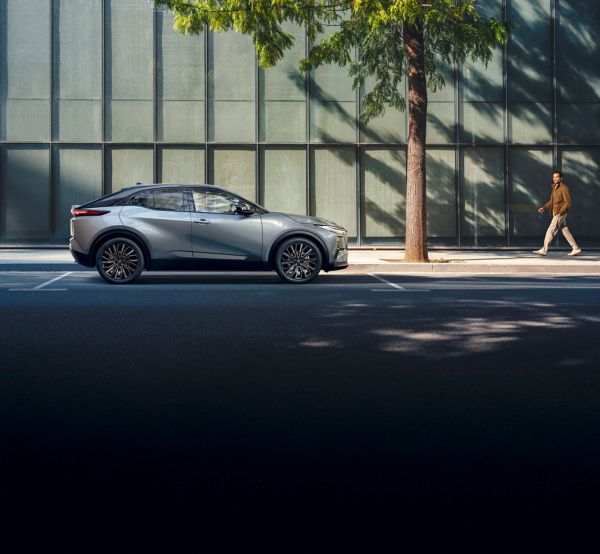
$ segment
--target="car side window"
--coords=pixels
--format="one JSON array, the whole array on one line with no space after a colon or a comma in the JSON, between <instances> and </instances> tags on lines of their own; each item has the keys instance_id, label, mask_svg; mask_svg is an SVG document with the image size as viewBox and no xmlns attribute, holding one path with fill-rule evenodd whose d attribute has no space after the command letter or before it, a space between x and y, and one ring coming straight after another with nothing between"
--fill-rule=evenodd
<instances>
[{"instance_id":1,"label":"car side window","mask_svg":"<svg viewBox=\"0 0 600 554\"><path fill-rule=\"evenodd\" d=\"M167 211L189 211L184 203L184 198L183 191L179 190L147 190L139 193L130 198L128 204L156 210Z\"/></svg>"},{"instance_id":2,"label":"car side window","mask_svg":"<svg viewBox=\"0 0 600 554\"><path fill-rule=\"evenodd\" d=\"M177 211L179 212L188 211L184 204L183 192L180 190L158 190L154 192L154 210L171 211Z\"/></svg>"},{"instance_id":3,"label":"car side window","mask_svg":"<svg viewBox=\"0 0 600 554\"><path fill-rule=\"evenodd\" d=\"M193 196L194 208L196 212L212 213L231 214L235 214L235 197L218 192L208 191L193 191L192 196Z\"/></svg>"},{"instance_id":4,"label":"car side window","mask_svg":"<svg viewBox=\"0 0 600 554\"><path fill-rule=\"evenodd\" d=\"M135 195L129 200L128 204L131 205L143 207L152 209L154 206L154 196L152 191L145 191Z\"/></svg>"}]
</instances>

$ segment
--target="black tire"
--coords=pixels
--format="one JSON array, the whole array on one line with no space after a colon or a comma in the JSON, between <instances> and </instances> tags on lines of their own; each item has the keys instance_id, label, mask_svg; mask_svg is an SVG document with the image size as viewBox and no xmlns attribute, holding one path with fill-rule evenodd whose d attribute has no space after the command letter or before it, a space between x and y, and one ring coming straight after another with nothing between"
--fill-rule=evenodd
<instances>
[{"instance_id":1,"label":"black tire","mask_svg":"<svg viewBox=\"0 0 600 554\"><path fill-rule=\"evenodd\" d=\"M277 272L282 279L287 282L297 284L307 283L315 279L318 275L322 266L322 257L319 247L312 241L305 238L298 237L286 240L277 249L274 260L274 265Z\"/></svg>"},{"instance_id":2,"label":"black tire","mask_svg":"<svg viewBox=\"0 0 600 554\"><path fill-rule=\"evenodd\" d=\"M96 254L96 268L101 277L110 284L126 284L131 283L137 279L143 271L144 265L144 257L141 249L133 240L126 238L114 238L101 245Z\"/></svg>"}]
</instances>

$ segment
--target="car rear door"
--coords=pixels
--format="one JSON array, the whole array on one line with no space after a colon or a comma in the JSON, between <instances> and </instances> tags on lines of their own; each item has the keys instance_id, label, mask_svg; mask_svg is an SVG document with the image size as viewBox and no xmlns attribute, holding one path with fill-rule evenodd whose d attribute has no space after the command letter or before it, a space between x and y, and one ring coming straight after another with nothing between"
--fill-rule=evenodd
<instances>
[{"instance_id":1,"label":"car rear door","mask_svg":"<svg viewBox=\"0 0 600 554\"><path fill-rule=\"evenodd\" d=\"M121 218L124 225L133 228L145 238L151 249L151 258L165 260L192 259L191 217L187 201L182 188L166 188L164 189L151 189L143 191L134 196L121 212Z\"/></svg>"},{"instance_id":2,"label":"car rear door","mask_svg":"<svg viewBox=\"0 0 600 554\"><path fill-rule=\"evenodd\" d=\"M261 260L262 244L262 220L260 214L243 215L235 212L236 203L243 200L223 191L198 188L191 191L192 245L195 259L204 260L241 261L257 261Z\"/></svg>"}]
</instances>

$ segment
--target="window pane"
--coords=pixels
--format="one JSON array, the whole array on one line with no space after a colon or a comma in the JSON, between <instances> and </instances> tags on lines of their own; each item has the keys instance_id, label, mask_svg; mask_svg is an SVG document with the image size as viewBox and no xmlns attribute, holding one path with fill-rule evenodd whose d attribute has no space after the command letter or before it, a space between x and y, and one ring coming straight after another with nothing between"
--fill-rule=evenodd
<instances>
[{"instance_id":1,"label":"window pane","mask_svg":"<svg viewBox=\"0 0 600 554\"><path fill-rule=\"evenodd\" d=\"M445 63L437 60L438 71L442 74L446 85L434 92L429 89L428 94L427 133L427 144L446 144L455 142L455 109L454 102L455 94L454 71L453 67L449 66Z\"/></svg>"},{"instance_id":2,"label":"window pane","mask_svg":"<svg viewBox=\"0 0 600 554\"><path fill-rule=\"evenodd\" d=\"M461 237L472 240L474 245L478 245L480 239L490 237L504 238L505 232L505 214L504 207L505 203L504 186L504 161L503 148L468 148L460 150L461 166Z\"/></svg>"},{"instance_id":3,"label":"window pane","mask_svg":"<svg viewBox=\"0 0 600 554\"><path fill-rule=\"evenodd\" d=\"M182 191L158 190L154 192L154 209L164 211L188 211L184 206L183 195Z\"/></svg>"},{"instance_id":4,"label":"window pane","mask_svg":"<svg viewBox=\"0 0 600 554\"><path fill-rule=\"evenodd\" d=\"M91 146L87 147L83 146L72 147L66 146L60 146L54 152L54 172L55 190L53 200L53 230L52 239L58 241L66 241L69 236L70 209L72 205L80 205L102 196L102 152L100 148Z\"/></svg>"},{"instance_id":5,"label":"window pane","mask_svg":"<svg viewBox=\"0 0 600 554\"><path fill-rule=\"evenodd\" d=\"M455 179L455 150L428 149L426 157L427 199L427 222L428 236L433 238L438 237L456 237L456 202Z\"/></svg>"},{"instance_id":6,"label":"window pane","mask_svg":"<svg viewBox=\"0 0 600 554\"><path fill-rule=\"evenodd\" d=\"M600 3L587 0L560 0L557 4L557 71L559 102L600 102L600 36L598 32L600 25Z\"/></svg>"},{"instance_id":7,"label":"window pane","mask_svg":"<svg viewBox=\"0 0 600 554\"><path fill-rule=\"evenodd\" d=\"M557 107L558 127L558 131L559 141L572 144L589 143L596 143L600 142L600 107L600 103L559 103Z\"/></svg>"},{"instance_id":8,"label":"window pane","mask_svg":"<svg viewBox=\"0 0 600 554\"><path fill-rule=\"evenodd\" d=\"M508 123L508 133L512 143L543 144L552 142L552 104L530 103L513 103L509 104Z\"/></svg>"},{"instance_id":9,"label":"window pane","mask_svg":"<svg viewBox=\"0 0 600 554\"><path fill-rule=\"evenodd\" d=\"M467 142L472 144L483 143L481 144L500 143L504 142L504 108L502 103L466 102L461 104L462 112L462 123L460 129L460 137L462 142Z\"/></svg>"},{"instance_id":10,"label":"window pane","mask_svg":"<svg viewBox=\"0 0 600 554\"><path fill-rule=\"evenodd\" d=\"M357 236L356 209L356 170L355 149L351 147L342 147L338 148L316 148L311 151L311 178L312 198L311 213L319 217L333 221L343 226L348 230L349 236Z\"/></svg>"},{"instance_id":11,"label":"window pane","mask_svg":"<svg viewBox=\"0 0 600 554\"><path fill-rule=\"evenodd\" d=\"M569 212L569 226L577 241L580 236L598 239L600 235L600 219L597 214L597 210L600 203L600 183L598 179L598 167L600 167L600 148L587 148L575 150L563 150L561 154L564 179L570 189L572 198L572 206Z\"/></svg>"},{"instance_id":12,"label":"window pane","mask_svg":"<svg viewBox=\"0 0 600 554\"><path fill-rule=\"evenodd\" d=\"M2 27L0 34L0 140L48 140L50 124L50 3L46 0L4 0L0 5L0 20Z\"/></svg>"},{"instance_id":13,"label":"window pane","mask_svg":"<svg viewBox=\"0 0 600 554\"><path fill-rule=\"evenodd\" d=\"M109 179L110 191L115 192L123 188L134 185L138 182L147 183L153 183L153 149L113 148L107 152L107 178Z\"/></svg>"},{"instance_id":14,"label":"window pane","mask_svg":"<svg viewBox=\"0 0 600 554\"><path fill-rule=\"evenodd\" d=\"M469 60L462 64L462 76L461 83L462 101L467 102L472 101L503 102L503 60L501 47L495 47L493 58L491 59L487 66L481 62L473 62ZM497 19L502 19L502 0L487 0L478 4L478 8L483 17L494 17Z\"/></svg>"},{"instance_id":15,"label":"window pane","mask_svg":"<svg viewBox=\"0 0 600 554\"><path fill-rule=\"evenodd\" d=\"M209 141L221 141L246 142L255 140L255 53L253 45L249 37L236 32L215 33L211 32L208 37L209 47L208 57L209 93Z\"/></svg>"},{"instance_id":16,"label":"window pane","mask_svg":"<svg viewBox=\"0 0 600 554\"><path fill-rule=\"evenodd\" d=\"M406 113L387 106L383 115L370 121L366 126L361 126L361 141L367 143L406 143Z\"/></svg>"},{"instance_id":17,"label":"window pane","mask_svg":"<svg viewBox=\"0 0 600 554\"><path fill-rule=\"evenodd\" d=\"M503 56L501 47L495 47L493 57L487 65L482 62L473 62L469 59L460 65L460 105L459 109L460 141L475 144L503 143L504 139L504 127ZM502 0L489 0L478 4L478 8L483 17L494 17L498 19L502 19Z\"/></svg>"},{"instance_id":18,"label":"window pane","mask_svg":"<svg viewBox=\"0 0 600 554\"><path fill-rule=\"evenodd\" d=\"M547 201L551 193L552 152L546 149L532 150L521 148L510 148L509 153L509 179L510 201L510 231L512 237L535 237L542 241L549 222L548 213L540 214L536 210Z\"/></svg>"},{"instance_id":19,"label":"window pane","mask_svg":"<svg viewBox=\"0 0 600 554\"><path fill-rule=\"evenodd\" d=\"M235 207L233 197L216 192L206 191L193 191L192 195L193 197L194 207L196 212L213 213L231 214L235 213Z\"/></svg>"},{"instance_id":20,"label":"window pane","mask_svg":"<svg viewBox=\"0 0 600 554\"><path fill-rule=\"evenodd\" d=\"M269 210L298 214L307 214L306 187L307 183L306 174L306 149L264 148L261 152L261 204Z\"/></svg>"},{"instance_id":21,"label":"window pane","mask_svg":"<svg viewBox=\"0 0 600 554\"><path fill-rule=\"evenodd\" d=\"M225 188L251 201L256 201L255 178L255 153L254 149L241 149L230 150L222 148L214 148L211 152L211 161L210 165L212 174L211 183Z\"/></svg>"},{"instance_id":22,"label":"window pane","mask_svg":"<svg viewBox=\"0 0 600 554\"><path fill-rule=\"evenodd\" d=\"M102 97L102 13L100 0L60 0L54 4L54 22L55 28L54 47L54 82L55 137L61 140L100 141L102 137L101 121L102 113L101 101Z\"/></svg>"},{"instance_id":23,"label":"window pane","mask_svg":"<svg viewBox=\"0 0 600 554\"><path fill-rule=\"evenodd\" d=\"M551 0L529 0L525 3L521 0L508 0L508 18L515 23L508 45L508 100L520 102L548 102L552 100L552 74L551 57L552 47L551 24Z\"/></svg>"},{"instance_id":24,"label":"window pane","mask_svg":"<svg viewBox=\"0 0 600 554\"><path fill-rule=\"evenodd\" d=\"M106 9L106 128L107 140L118 141L153 141L153 18L152 11L147 3L136 0L106 0Z\"/></svg>"},{"instance_id":25,"label":"window pane","mask_svg":"<svg viewBox=\"0 0 600 554\"><path fill-rule=\"evenodd\" d=\"M204 36L183 35L173 29L173 16L170 12L158 11L157 16L158 33L157 42L157 80L158 140L165 142L204 142Z\"/></svg>"},{"instance_id":26,"label":"window pane","mask_svg":"<svg viewBox=\"0 0 600 554\"><path fill-rule=\"evenodd\" d=\"M260 140L273 142L280 141L300 142L306 140L306 85L305 74L298 69L299 60L305 57L305 30L301 27L287 23L282 25L284 31L295 36L294 47L286 52L284 57L275 67L260 71Z\"/></svg>"},{"instance_id":27,"label":"window pane","mask_svg":"<svg viewBox=\"0 0 600 554\"><path fill-rule=\"evenodd\" d=\"M0 196L3 200L0 204L0 239L4 242L13 242L30 241L49 242L50 232L49 204L50 200L49 187L49 150L47 146L29 145L21 145L17 146L7 145L0 160Z\"/></svg>"},{"instance_id":28,"label":"window pane","mask_svg":"<svg viewBox=\"0 0 600 554\"><path fill-rule=\"evenodd\" d=\"M405 233L406 164L406 154L404 150L390 149L369 149L362 152L362 177L364 189L364 210L365 216L364 235L371 238L384 237L392 237L403 238Z\"/></svg>"},{"instance_id":29,"label":"window pane","mask_svg":"<svg viewBox=\"0 0 600 554\"><path fill-rule=\"evenodd\" d=\"M356 94L352 87L352 81L348 74L348 68L332 64L319 67L311 73L311 126L310 133L312 141L335 142L354 142L356 138ZM331 26L323 36L323 38L332 34L338 30L338 26Z\"/></svg>"},{"instance_id":30,"label":"window pane","mask_svg":"<svg viewBox=\"0 0 600 554\"><path fill-rule=\"evenodd\" d=\"M135 196L128 201L128 204L131 205L139 206L152 209L154 208L154 192L150 191L145 191Z\"/></svg>"},{"instance_id":31,"label":"window pane","mask_svg":"<svg viewBox=\"0 0 600 554\"><path fill-rule=\"evenodd\" d=\"M600 117L600 38L598 34L600 23L600 3L583 0L561 0L557 5L557 43L556 56L558 88L557 124L559 141L574 144L600 142L600 127L597 123Z\"/></svg>"},{"instance_id":32,"label":"window pane","mask_svg":"<svg viewBox=\"0 0 600 554\"><path fill-rule=\"evenodd\" d=\"M383 115L370 121L366 126L361 125L361 141L368 143L382 143L406 142L406 112L387 106ZM375 83L374 78L366 78L364 87L361 90L361 97L373 90ZM403 79L399 89L401 94L406 98L406 87L405 82Z\"/></svg>"},{"instance_id":33,"label":"window pane","mask_svg":"<svg viewBox=\"0 0 600 554\"><path fill-rule=\"evenodd\" d=\"M454 102L456 90L454 75L454 67L441 60L436 59L436 69L442 76L445 82L445 86L435 91L428 89L428 100L434 102Z\"/></svg>"},{"instance_id":34,"label":"window pane","mask_svg":"<svg viewBox=\"0 0 600 554\"><path fill-rule=\"evenodd\" d=\"M160 149L159 154L160 165L159 174L159 181L165 183L204 183L204 150L200 148L188 147L165 147Z\"/></svg>"},{"instance_id":35,"label":"window pane","mask_svg":"<svg viewBox=\"0 0 600 554\"><path fill-rule=\"evenodd\" d=\"M455 140L454 116L455 108L453 102L429 102L427 114L427 144L438 143L453 143Z\"/></svg>"}]
</instances>

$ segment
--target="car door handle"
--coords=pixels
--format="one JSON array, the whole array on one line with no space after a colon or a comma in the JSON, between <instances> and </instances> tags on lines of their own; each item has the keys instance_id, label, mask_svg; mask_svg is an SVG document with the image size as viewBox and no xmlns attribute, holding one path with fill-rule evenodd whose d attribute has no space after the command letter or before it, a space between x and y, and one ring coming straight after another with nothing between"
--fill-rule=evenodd
<instances>
[{"instance_id":1,"label":"car door handle","mask_svg":"<svg viewBox=\"0 0 600 554\"><path fill-rule=\"evenodd\" d=\"M193 223L206 225L212 223L208 220L204 219L199 219L201 220L193 220Z\"/></svg>"}]
</instances>

